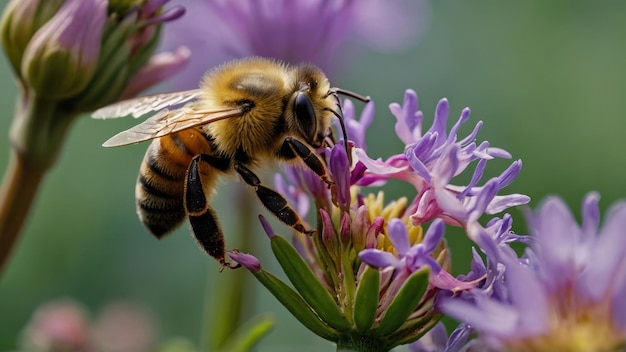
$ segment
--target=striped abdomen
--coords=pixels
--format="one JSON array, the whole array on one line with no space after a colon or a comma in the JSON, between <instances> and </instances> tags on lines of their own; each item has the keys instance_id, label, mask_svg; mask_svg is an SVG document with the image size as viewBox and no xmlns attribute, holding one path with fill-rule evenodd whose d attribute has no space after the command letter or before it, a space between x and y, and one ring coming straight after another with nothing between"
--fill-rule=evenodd
<instances>
[{"instance_id":1,"label":"striped abdomen","mask_svg":"<svg viewBox=\"0 0 626 352\"><path fill-rule=\"evenodd\" d=\"M177 228L185 218L186 214L183 197L184 193L186 173L192 158L199 154L210 154L210 144L198 129L190 129L153 140L147 150L141 165L136 187L136 195L137 211L140 219L143 223L153 234L159 238ZM207 169L207 173L203 179L207 191L217 180L216 175L211 175Z\"/></svg>"}]
</instances>

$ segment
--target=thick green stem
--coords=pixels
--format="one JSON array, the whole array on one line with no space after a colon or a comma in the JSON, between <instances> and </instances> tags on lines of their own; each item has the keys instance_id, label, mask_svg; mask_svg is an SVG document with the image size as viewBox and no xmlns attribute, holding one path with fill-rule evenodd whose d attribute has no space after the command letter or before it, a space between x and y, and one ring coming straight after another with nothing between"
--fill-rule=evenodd
<instances>
[{"instance_id":1,"label":"thick green stem","mask_svg":"<svg viewBox=\"0 0 626 352\"><path fill-rule=\"evenodd\" d=\"M18 102L18 106L10 132L10 138L12 147L9 164L6 170L2 185L0 189L0 274L3 271L16 243L37 193L40 184L46 173L54 163L59 152L69 127L77 114L63 111L58 105L52 102L39 99L33 94L22 94Z\"/></svg>"},{"instance_id":2,"label":"thick green stem","mask_svg":"<svg viewBox=\"0 0 626 352\"><path fill-rule=\"evenodd\" d=\"M30 209L46 170L35 165L31 165L25 158L16 152L12 151L9 164L0 190L0 273L2 272L11 254Z\"/></svg>"}]
</instances>

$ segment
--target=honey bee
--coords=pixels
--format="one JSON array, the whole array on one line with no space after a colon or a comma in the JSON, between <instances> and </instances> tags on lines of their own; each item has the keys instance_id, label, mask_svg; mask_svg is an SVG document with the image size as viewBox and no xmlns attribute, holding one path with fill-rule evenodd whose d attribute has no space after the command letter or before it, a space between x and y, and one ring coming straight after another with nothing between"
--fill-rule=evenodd
<instances>
[{"instance_id":1,"label":"honey bee","mask_svg":"<svg viewBox=\"0 0 626 352\"><path fill-rule=\"evenodd\" d=\"M370 99L348 91L331 87L326 76L318 67L308 64L294 66L263 58L250 58L229 62L210 71L203 77L199 89L141 97L116 103L93 112L93 118L111 118L129 115L137 117L153 112L157 112L143 122L110 138L102 145L106 147L121 146L151 140L141 165L135 191L138 216L142 222L158 239L176 229L187 217L198 245L224 267L233 267L225 258L224 237L215 212L209 202L215 191L220 176L237 173L248 185L253 187L261 203L282 222L303 233L311 233L284 197L274 190L263 185L253 171L276 161L299 163L311 169L329 186L333 183L322 160L315 151L332 140L331 120L333 116L339 118L345 141L347 140L338 94L342 94L364 101ZM182 107L168 109L183 104Z\"/></svg>"}]
</instances>

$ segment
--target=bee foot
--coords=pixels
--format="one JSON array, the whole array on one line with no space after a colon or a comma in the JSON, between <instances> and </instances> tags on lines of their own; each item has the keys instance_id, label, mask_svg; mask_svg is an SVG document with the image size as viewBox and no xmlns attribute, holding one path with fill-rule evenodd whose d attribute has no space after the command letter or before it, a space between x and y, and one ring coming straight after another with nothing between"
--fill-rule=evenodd
<instances>
[{"instance_id":1,"label":"bee foot","mask_svg":"<svg viewBox=\"0 0 626 352\"><path fill-rule=\"evenodd\" d=\"M234 266L233 264L222 259L223 260L219 260L221 266L219 270L220 274L225 268L232 269L236 269L242 266L240 265L242 264L236 263Z\"/></svg>"}]
</instances>

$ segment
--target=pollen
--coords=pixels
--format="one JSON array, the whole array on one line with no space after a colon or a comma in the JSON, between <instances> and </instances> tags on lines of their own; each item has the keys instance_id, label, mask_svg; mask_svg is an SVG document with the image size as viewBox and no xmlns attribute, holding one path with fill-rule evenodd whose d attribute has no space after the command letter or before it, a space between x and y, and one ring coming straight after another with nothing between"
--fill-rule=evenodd
<instances>
[{"instance_id":1,"label":"pollen","mask_svg":"<svg viewBox=\"0 0 626 352\"><path fill-rule=\"evenodd\" d=\"M382 250L398 255L392 243L386 234L386 225L390 219L396 218L402 220L407 229L409 242L409 246L421 243L423 238L423 234L422 227L413 225L405 212L408 202L407 197L402 197L385 205L384 198L384 192L381 191L376 194L369 194L365 197L364 202L368 210L368 214L370 222L374 219L380 217L384 219L385 226L382 233L376 239L376 248Z\"/></svg>"}]
</instances>

